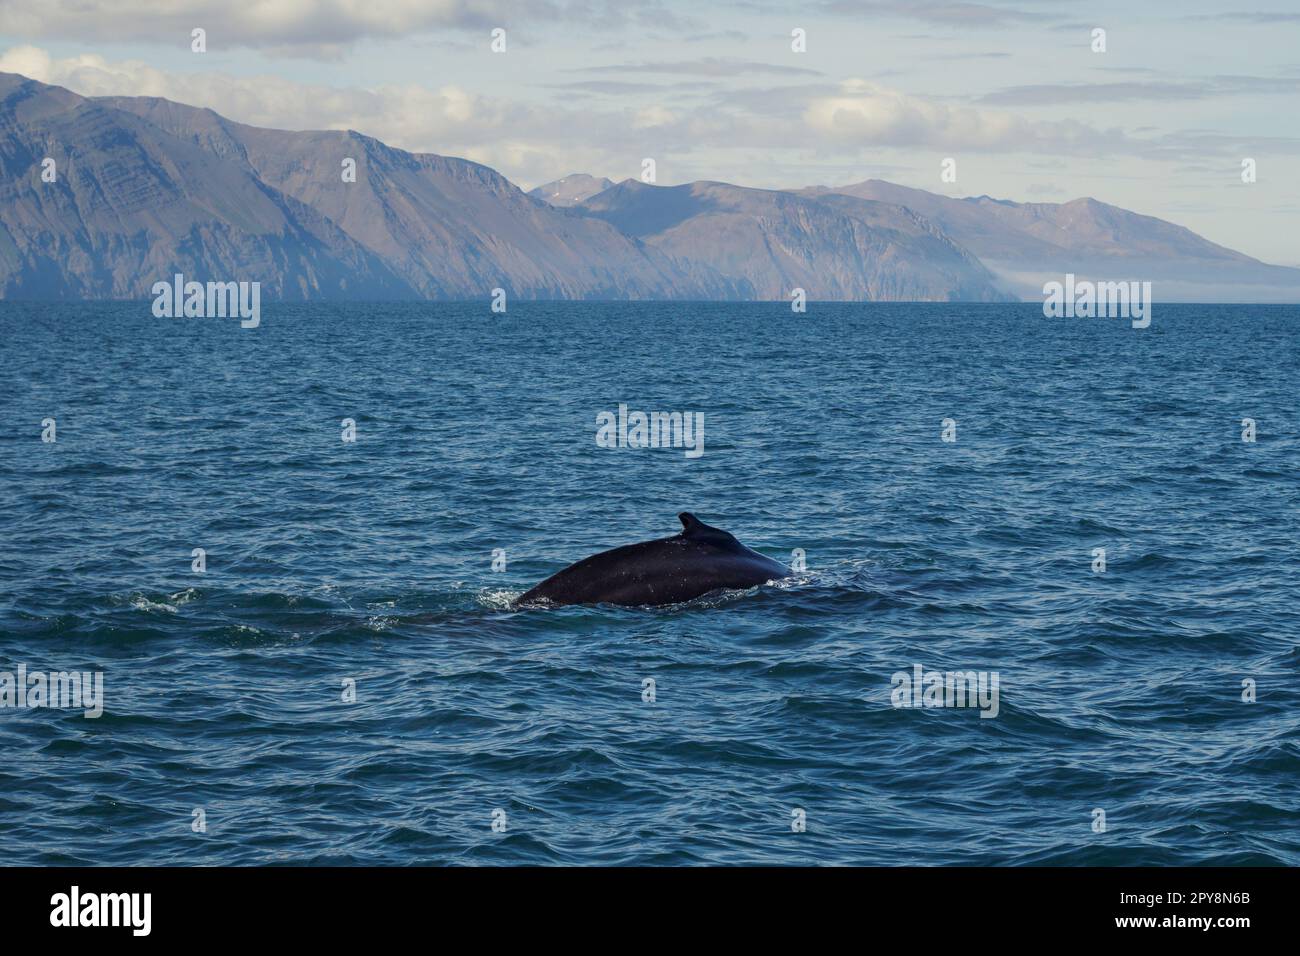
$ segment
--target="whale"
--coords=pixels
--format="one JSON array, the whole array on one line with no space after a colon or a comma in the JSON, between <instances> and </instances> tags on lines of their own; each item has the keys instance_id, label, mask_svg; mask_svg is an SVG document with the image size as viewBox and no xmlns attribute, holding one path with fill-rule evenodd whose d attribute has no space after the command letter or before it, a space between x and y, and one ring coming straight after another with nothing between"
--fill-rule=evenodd
<instances>
[{"instance_id":1,"label":"whale","mask_svg":"<svg viewBox=\"0 0 1300 956\"><path fill-rule=\"evenodd\" d=\"M678 515L683 530L674 536L622 546L590 556L554 574L516 599L516 606L609 604L627 606L663 606L681 603L720 589L747 589L790 576L790 570L782 564L742 545L731 533L705 524L688 511Z\"/></svg>"}]
</instances>

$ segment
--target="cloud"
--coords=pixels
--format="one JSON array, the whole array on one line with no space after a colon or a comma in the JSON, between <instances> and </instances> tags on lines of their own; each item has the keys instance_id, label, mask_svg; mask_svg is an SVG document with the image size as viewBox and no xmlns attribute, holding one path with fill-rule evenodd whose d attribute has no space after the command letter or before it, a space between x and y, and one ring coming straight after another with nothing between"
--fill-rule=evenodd
<instances>
[{"instance_id":1,"label":"cloud","mask_svg":"<svg viewBox=\"0 0 1300 956\"><path fill-rule=\"evenodd\" d=\"M823 0L819 7L831 13L881 17L898 17L934 24L967 28L991 28L1058 19L1054 16L998 5L957 0L930 2L926 0Z\"/></svg>"},{"instance_id":2,"label":"cloud","mask_svg":"<svg viewBox=\"0 0 1300 956\"><path fill-rule=\"evenodd\" d=\"M549 88L589 94L603 94L615 96L622 96L647 93L657 94L667 92L673 87L683 85L679 84L664 85L646 82L638 82L590 80L558 84L548 84ZM698 90L698 84L686 84L692 89Z\"/></svg>"},{"instance_id":3,"label":"cloud","mask_svg":"<svg viewBox=\"0 0 1300 956\"><path fill-rule=\"evenodd\" d=\"M355 129L401 148L463 156L490 163L505 157L585 150L588 155L679 155L707 149L788 148L839 150L867 145L995 152L1078 152L1133 151L1139 147L1116 131L1100 132L1078 121L1038 122L1005 112L944 103L907 94L863 80L718 94L693 108L615 101L600 110L576 103L538 104L472 93L454 83L432 88L413 84L380 86L372 89L325 87L267 75L237 76L218 73L169 73L141 62L111 62L96 54L54 60L44 51L28 45L0 54L0 68L71 88L84 95L149 95L210 108L239 122L276 128Z\"/></svg>"},{"instance_id":4,"label":"cloud","mask_svg":"<svg viewBox=\"0 0 1300 956\"><path fill-rule=\"evenodd\" d=\"M20 74L43 83L60 83L54 77L53 60L46 51L32 46L20 46L8 50L0 55L0 72Z\"/></svg>"},{"instance_id":5,"label":"cloud","mask_svg":"<svg viewBox=\"0 0 1300 956\"><path fill-rule=\"evenodd\" d=\"M1226 75L1184 82L1139 81L1127 82L1028 85L1007 88L982 96L977 102L993 105L1016 106L1034 106L1115 102L1200 100L1218 96L1278 94L1293 95L1300 93L1300 79Z\"/></svg>"},{"instance_id":6,"label":"cloud","mask_svg":"<svg viewBox=\"0 0 1300 956\"><path fill-rule=\"evenodd\" d=\"M739 30L720 30L706 33L702 33L681 37L684 42L709 42L721 40L737 42L746 42L749 38L749 34Z\"/></svg>"},{"instance_id":7,"label":"cloud","mask_svg":"<svg viewBox=\"0 0 1300 956\"><path fill-rule=\"evenodd\" d=\"M37 47L23 46L0 53L0 71L20 73L42 82L64 86L84 96L157 96L189 105L208 107L236 121L266 127L296 129L356 129L393 144L419 150L448 137L465 144L497 135L510 124L525 125L526 111L506 102L469 93L453 83L434 89L413 85L379 87L373 90L329 87L299 83L270 75L236 76L220 73L170 73L139 61L110 62L98 54L56 59Z\"/></svg>"},{"instance_id":8,"label":"cloud","mask_svg":"<svg viewBox=\"0 0 1300 956\"><path fill-rule=\"evenodd\" d=\"M580 22L595 29L615 29L633 26L684 29L692 25L653 0L624 3L614 0L535 0L527 4L509 0L253 0L4 0L0 4L0 35L88 42L141 42L189 49L191 29L205 29L210 50L250 46L284 54L331 59L361 39L402 39L441 30L482 30L526 24Z\"/></svg>"},{"instance_id":9,"label":"cloud","mask_svg":"<svg viewBox=\"0 0 1300 956\"><path fill-rule=\"evenodd\" d=\"M979 98L978 102L997 105L1031 106L1124 101L1169 101L1202 99L1207 92L1203 85L1183 83L1131 82L1107 83L1043 84L1012 87L994 92Z\"/></svg>"},{"instance_id":10,"label":"cloud","mask_svg":"<svg viewBox=\"0 0 1300 956\"><path fill-rule=\"evenodd\" d=\"M1190 150L1208 156L1236 145L1201 133L1178 139L1153 133L1137 138L1118 130L1100 130L1077 120L1037 121L1004 111L919 97L863 80L712 91L704 95L649 102L629 96L595 100L570 95L551 101L480 94L460 82L440 85L390 84L367 88L332 87L268 75L235 75L219 72L169 72L139 61L112 62L96 54L57 59L38 47L26 46L0 52L0 71L16 72L90 96L147 95L212 109L233 120L257 126L287 129L355 129L399 148L468 158L494 167L519 183L545 182L578 169L617 178L637 175L642 156L656 157L662 182L682 182L690 175L751 181L755 166L810 163L851 167L867 155L865 148L895 149L900 157L914 156L919 148L946 152L1027 153L1065 157L1123 154L1174 159ZM1284 143L1255 143L1255 148L1283 150ZM878 165L890 157L876 151L869 160Z\"/></svg>"},{"instance_id":11,"label":"cloud","mask_svg":"<svg viewBox=\"0 0 1300 956\"><path fill-rule=\"evenodd\" d=\"M1262 24L1291 23L1300 22L1300 12L1262 11L1238 11L1229 13L1189 15L1185 19L1197 20L1235 21Z\"/></svg>"},{"instance_id":12,"label":"cloud","mask_svg":"<svg viewBox=\"0 0 1300 956\"><path fill-rule=\"evenodd\" d=\"M646 73L700 76L723 78L735 77L747 74L773 74L819 76L824 75L818 70L768 62L744 61L721 57L707 57L688 61L667 61L601 65L578 68L573 72L596 73Z\"/></svg>"},{"instance_id":13,"label":"cloud","mask_svg":"<svg viewBox=\"0 0 1300 956\"><path fill-rule=\"evenodd\" d=\"M489 165L520 182L543 182L569 171L592 169L619 178L638 175L642 156L661 157L661 177L679 166L688 154L707 145L765 144L777 141L777 132L744 118L699 111L685 115L652 105L616 103L600 110L580 103L533 103L479 94L455 83L429 88L418 84L384 85L370 89L333 87L292 81L278 76L168 72L141 61L110 61L96 54L56 59L40 47L24 46L0 52L0 72L14 72L88 96L157 96L192 106L207 107L234 121L262 127L285 129L353 129L402 149L462 157Z\"/></svg>"},{"instance_id":14,"label":"cloud","mask_svg":"<svg viewBox=\"0 0 1300 956\"><path fill-rule=\"evenodd\" d=\"M1100 131L1074 120L1047 122L1034 121L1009 113L952 105L903 93L861 80L850 80L835 95L816 98L803 113L808 127L831 138L863 145L934 148L996 152L1049 151L1093 153L1132 148L1132 144L1118 131Z\"/></svg>"},{"instance_id":15,"label":"cloud","mask_svg":"<svg viewBox=\"0 0 1300 956\"><path fill-rule=\"evenodd\" d=\"M653 105L639 110L634 119L634 128L642 129L667 126L675 121L677 117L671 112L661 106Z\"/></svg>"},{"instance_id":16,"label":"cloud","mask_svg":"<svg viewBox=\"0 0 1300 956\"><path fill-rule=\"evenodd\" d=\"M1006 52L972 52L968 53L956 53L936 54L926 57L926 59L945 61L954 61L984 59L1006 59L1011 57L1011 54Z\"/></svg>"}]
</instances>

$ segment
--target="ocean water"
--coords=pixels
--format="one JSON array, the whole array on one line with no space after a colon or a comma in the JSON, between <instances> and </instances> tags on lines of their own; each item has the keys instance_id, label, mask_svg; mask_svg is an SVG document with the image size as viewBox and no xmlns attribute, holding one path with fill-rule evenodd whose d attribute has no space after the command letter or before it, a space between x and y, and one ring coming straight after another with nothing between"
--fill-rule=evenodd
<instances>
[{"instance_id":1,"label":"ocean water","mask_svg":"<svg viewBox=\"0 0 1300 956\"><path fill-rule=\"evenodd\" d=\"M0 671L102 671L105 702L98 719L74 709L0 708L0 847L8 864L1300 864L1300 408L1300 307L1158 306L1146 331L1114 319L1043 319L1039 305L812 304L803 316L780 304L514 304L496 316L483 304L265 307L260 329L223 319L156 320L143 304L0 305ZM509 599L569 563L608 547L673 534L684 509L782 562L802 548L808 568L785 583L656 610L605 607L513 610ZM623 403L633 410L703 412L705 452L597 447L595 417ZM997 673L999 709L893 707L892 675L914 669ZM1257 441L1242 442L1242 419L1256 420ZM342 442L342 419L356 420L356 442ZM206 572L192 571L192 549L206 549ZM42 442L43 419L56 419L56 442ZM956 421L956 442L941 441L944 418Z\"/></svg>"}]
</instances>

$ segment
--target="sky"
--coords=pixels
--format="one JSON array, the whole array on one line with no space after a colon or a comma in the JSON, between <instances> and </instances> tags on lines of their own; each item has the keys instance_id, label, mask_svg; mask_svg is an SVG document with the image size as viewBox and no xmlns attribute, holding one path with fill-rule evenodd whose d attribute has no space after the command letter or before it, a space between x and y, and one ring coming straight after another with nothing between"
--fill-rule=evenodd
<instances>
[{"instance_id":1,"label":"sky","mask_svg":"<svg viewBox=\"0 0 1300 956\"><path fill-rule=\"evenodd\" d=\"M1300 266L1300 1L1160 0L1084 3L1036 0L821 0L805 3L756 0L247 0L0 0L0 68L88 95L150 95L210 108L240 122L285 129L353 129L406 149L463 157L490 165L526 189L577 171L618 180L641 175L643 158L653 158L659 185L706 179L766 188L841 185L876 178L954 196L982 195L1027 202L1061 202L1087 196L1184 225L1211 240L1272 263ZM206 32L206 53L192 51L193 29ZM1255 182L1242 182L1244 159L1254 159ZM946 159L954 159L955 183L942 179ZM504 30L504 52L492 50L495 29ZM794 30L803 30L805 50L795 51ZM1104 30L1105 51L1095 50L1097 29Z\"/></svg>"}]
</instances>

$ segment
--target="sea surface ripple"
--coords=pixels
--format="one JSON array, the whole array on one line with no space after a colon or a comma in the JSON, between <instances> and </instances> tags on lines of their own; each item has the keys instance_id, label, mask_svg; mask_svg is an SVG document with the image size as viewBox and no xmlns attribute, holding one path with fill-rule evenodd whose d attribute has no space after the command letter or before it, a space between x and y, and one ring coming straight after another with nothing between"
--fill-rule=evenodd
<instances>
[{"instance_id":1,"label":"sea surface ripple","mask_svg":"<svg viewBox=\"0 0 1300 956\"><path fill-rule=\"evenodd\" d=\"M1120 320L1043 318L1039 305L812 304L803 316L780 304L512 304L502 316L483 303L267 307L257 330L223 319L156 320L146 304L0 304L0 670L102 670L107 702L96 720L76 710L0 708L0 846L9 864L1300 864L1300 390L1300 308L1159 305L1145 331ZM809 568L786 583L664 609L512 610L509 599L570 562L611 546L673 534L685 509L782 562L803 548ZM598 448L595 415L623 403L638 411L703 411L706 450ZM923 668L998 672L1000 712L892 707L891 674ZM41 442L43 419L57 420L57 442ZM192 549L206 549L207 572L191 571ZM1258 441L1242 442L1242 419L1257 421ZM342 419L356 420L357 441L341 441ZM956 442L940 441L943 419L956 421ZM1093 573L1093 549L1106 548L1107 570Z\"/></svg>"}]
</instances>

